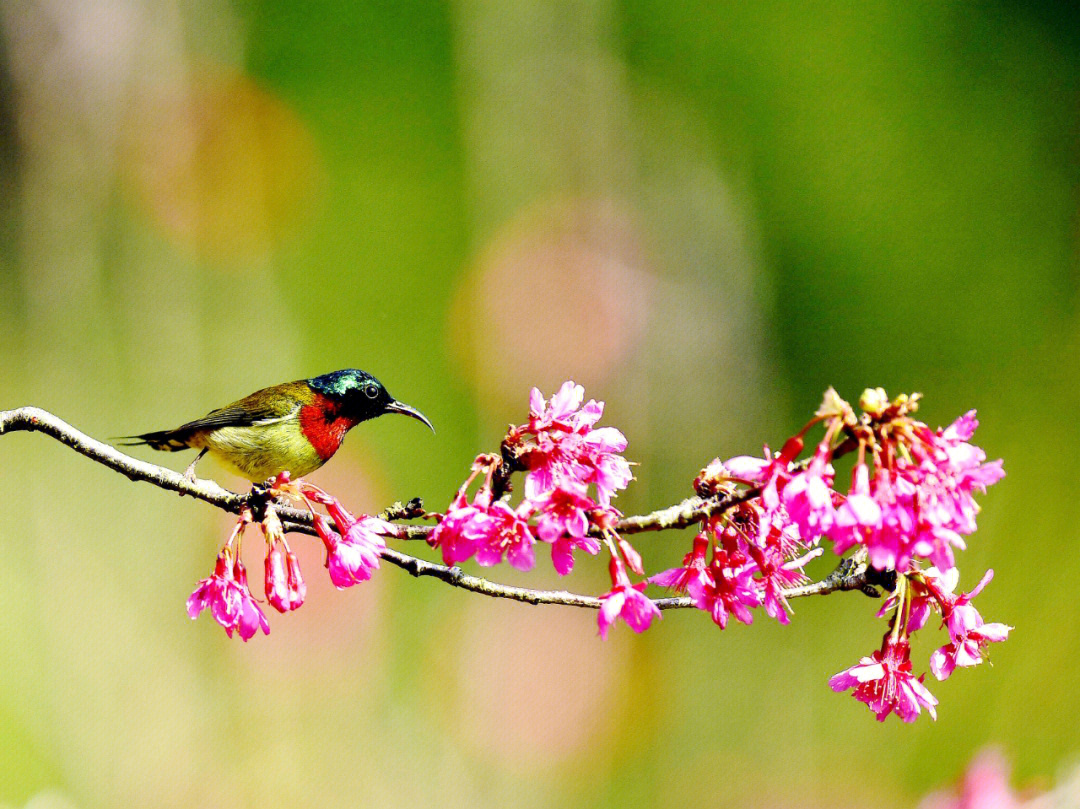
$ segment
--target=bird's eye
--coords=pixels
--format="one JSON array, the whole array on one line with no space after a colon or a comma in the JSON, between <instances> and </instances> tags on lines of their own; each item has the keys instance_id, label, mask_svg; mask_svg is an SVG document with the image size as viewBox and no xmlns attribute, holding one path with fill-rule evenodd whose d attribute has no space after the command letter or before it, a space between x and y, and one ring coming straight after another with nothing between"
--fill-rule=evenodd
<instances>
[{"instance_id":1,"label":"bird's eye","mask_svg":"<svg viewBox=\"0 0 1080 809\"><path fill-rule=\"evenodd\" d=\"M368 383L364 388L364 394L370 399L374 399L378 397L379 391L378 387L374 384Z\"/></svg>"}]
</instances>

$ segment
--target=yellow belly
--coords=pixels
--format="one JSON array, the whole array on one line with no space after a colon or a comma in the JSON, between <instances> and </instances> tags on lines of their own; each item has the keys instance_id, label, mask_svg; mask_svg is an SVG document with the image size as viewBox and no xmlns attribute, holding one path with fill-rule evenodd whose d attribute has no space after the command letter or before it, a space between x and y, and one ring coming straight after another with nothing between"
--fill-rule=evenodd
<instances>
[{"instance_id":1,"label":"yellow belly","mask_svg":"<svg viewBox=\"0 0 1080 809\"><path fill-rule=\"evenodd\" d=\"M324 461L301 432L298 420L287 420L264 425L221 428L205 434L191 444L198 448L205 447L211 454L228 468L253 482L261 482L286 470L294 479L302 477L322 466Z\"/></svg>"}]
</instances>

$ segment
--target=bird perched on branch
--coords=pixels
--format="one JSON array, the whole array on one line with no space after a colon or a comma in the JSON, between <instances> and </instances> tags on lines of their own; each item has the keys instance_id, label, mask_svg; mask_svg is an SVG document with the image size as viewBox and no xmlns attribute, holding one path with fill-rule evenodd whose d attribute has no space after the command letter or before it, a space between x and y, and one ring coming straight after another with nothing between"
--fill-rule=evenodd
<instances>
[{"instance_id":1,"label":"bird perched on branch","mask_svg":"<svg viewBox=\"0 0 1080 809\"><path fill-rule=\"evenodd\" d=\"M258 484L286 470L296 479L319 468L335 454L348 431L357 424L387 413L400 413L421 421L434 431L431 422L419 411L394 399L377 379L362 370L346 369L312 378L268 387L177 428L127 437L126 445L146 445L161 451L201 450L185 472L185 478L194 479L195 464L208 452L242 476Z\"/></svg>"}]
</instances>

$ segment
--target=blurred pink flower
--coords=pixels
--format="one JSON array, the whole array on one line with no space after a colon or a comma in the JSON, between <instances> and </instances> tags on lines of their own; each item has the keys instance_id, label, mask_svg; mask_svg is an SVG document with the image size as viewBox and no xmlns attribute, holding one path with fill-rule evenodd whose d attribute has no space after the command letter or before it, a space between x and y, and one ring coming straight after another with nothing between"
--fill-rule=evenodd
<instances>
[{"instance_id":1,"label":"blurred pink flower","mask_svg":"<svg viewBox=\"0 0 1080 809\"><path fill-rule=\"evenodd\" d=\"M1002 754L995 749L982 751L974 760L963 778L959 790L953 792L939 791L928 796L919 804L919 809L1019 809L1023 804L1009 786L1010 769Z\"/></svg>"}]
</instances>

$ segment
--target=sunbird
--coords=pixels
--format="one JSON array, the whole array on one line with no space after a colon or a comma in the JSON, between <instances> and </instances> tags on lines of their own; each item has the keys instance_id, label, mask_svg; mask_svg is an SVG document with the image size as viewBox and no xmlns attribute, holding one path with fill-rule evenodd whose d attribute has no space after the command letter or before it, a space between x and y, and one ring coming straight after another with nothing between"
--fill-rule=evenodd
<instances>
[{"instance_id":1,"label":"sunbird","mask_svg":"<svg viewBox=\"0 0 1080 809\"><path fill-rule=\"evenodd\" d=\"M298 479L321 467L337 452L348 431L359 423L387 413L400 413L421 421L434 431L431 422L419 411L393 398L379 380L366 372L355 369L346 369L311 378L268 387L177 428L127 437L126 445L146 445L161 451L201 450L184 474L193 481L195 466L208 451L228 468L256 484L286 471Z\"/></svg>"}]
</instances>

